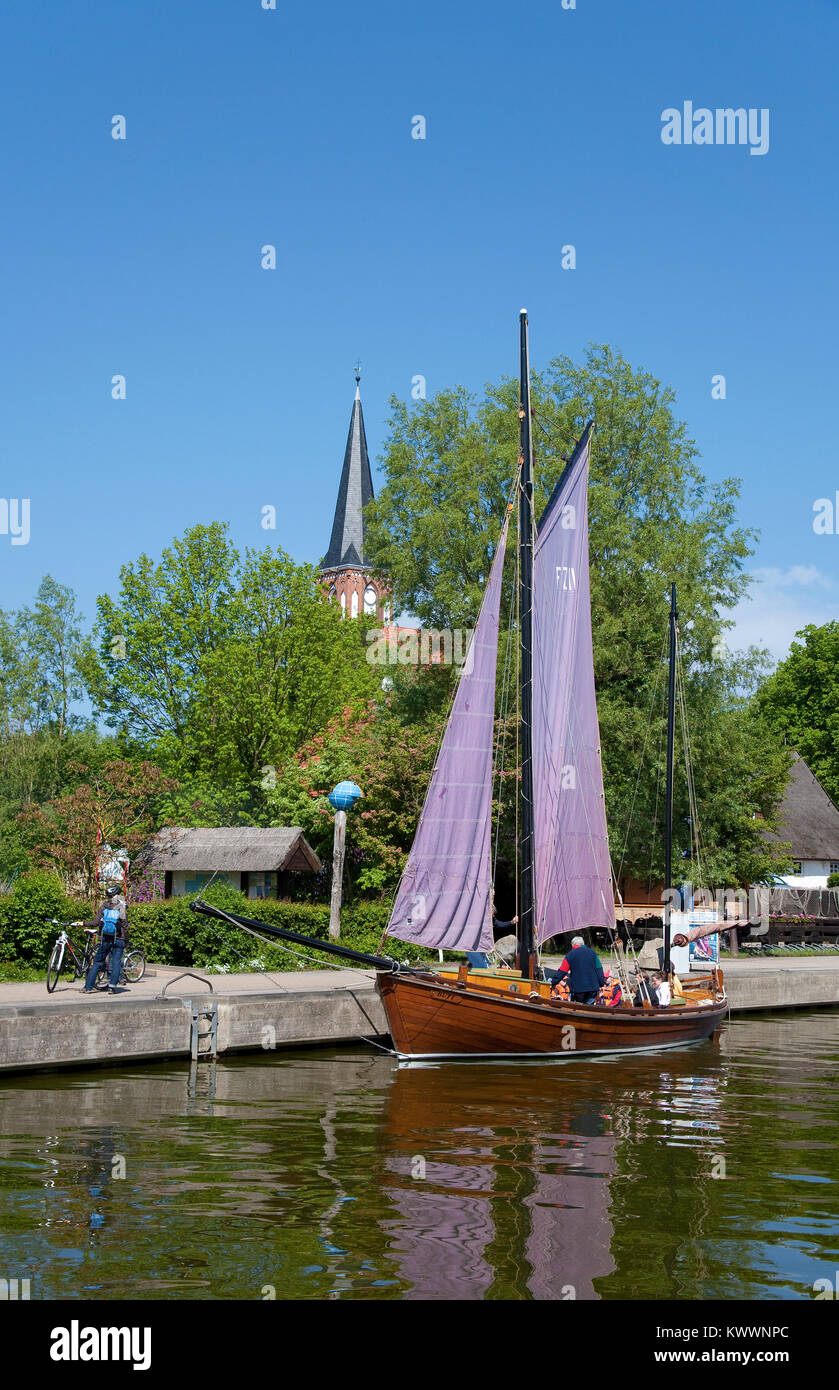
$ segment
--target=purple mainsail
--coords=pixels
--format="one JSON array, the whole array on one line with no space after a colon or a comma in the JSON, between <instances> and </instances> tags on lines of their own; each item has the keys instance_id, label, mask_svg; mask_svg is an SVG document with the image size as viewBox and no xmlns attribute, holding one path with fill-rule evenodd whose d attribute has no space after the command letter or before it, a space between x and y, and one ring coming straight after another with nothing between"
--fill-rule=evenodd
<instances>
[{"instance_id":1,"label":"purple mainsail","mask_svg":"<svg viewBox=\"0 0 839 1390\"><path fill-rule=\"evenodd\" d=\"M588 426L549 503L540 524L534 554L534 653L533 732L536 918L536 940L590 926L614 926L614 912L593 667L588 546L588 479L591 430Z\"/></svg>"},{"instance_id":2,"label":"purple mainsail","mask_svg":"<svg viewBox=\"0 0 839 1390\"><path fill-rule=\"evenodd\" d=\"M497 658L502 577L509 516L503 526L478 620L459 681L452 710L433 771L415 839L397 893L387 932L402 940L445 949L491 949L493 938L490 916L491 867L492 768Z\"/></svg>"}]
</instances>

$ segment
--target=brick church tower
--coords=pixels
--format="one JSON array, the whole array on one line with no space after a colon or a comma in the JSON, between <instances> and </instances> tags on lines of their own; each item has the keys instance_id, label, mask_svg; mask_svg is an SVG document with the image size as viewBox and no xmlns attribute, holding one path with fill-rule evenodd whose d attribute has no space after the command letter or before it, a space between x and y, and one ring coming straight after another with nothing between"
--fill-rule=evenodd
<instances>
[{"instance_id":1,"label":"brick church tower","mask_svg":"<svg viewBox=\"0 0 839 1390\"><path fill-rule=\"evenodd\" d=\"M329 598L340 603L344 616L356 617L364 613L376 617L383 626L390 621L390 590L385 582L374 577L372 568L366 563L363 509L374 496L359 389L360 373L356 371L356 388L329 548L321 564L321 576L329 588Z\"/></svg>"}]
</instances>

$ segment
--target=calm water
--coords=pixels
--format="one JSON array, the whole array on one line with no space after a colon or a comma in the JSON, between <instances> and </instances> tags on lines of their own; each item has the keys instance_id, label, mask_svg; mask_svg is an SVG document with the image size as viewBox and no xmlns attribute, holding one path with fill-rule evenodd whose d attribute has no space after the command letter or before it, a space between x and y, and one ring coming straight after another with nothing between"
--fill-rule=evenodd
<instances>
[{"instance_id":1,"label":"calm water","mask_svg":"<svg viewBox=\"0 0 839 1390\"><path fill-rule=\"evenodd\" d=\"M452 1064L403 1070L374 1050L274 1054L202 1066L196 1080L187 1063L15 1079L0 1083L0 1275L31 1279L31 1298L262 1298L270 1285L278 1298L563 1298L573 1286L577 1298L812 1298L812 1282L839 1269L839 1010L733 1020L715 1044L638 1058L523 1065Z\"/></svg>"}]
</instances>

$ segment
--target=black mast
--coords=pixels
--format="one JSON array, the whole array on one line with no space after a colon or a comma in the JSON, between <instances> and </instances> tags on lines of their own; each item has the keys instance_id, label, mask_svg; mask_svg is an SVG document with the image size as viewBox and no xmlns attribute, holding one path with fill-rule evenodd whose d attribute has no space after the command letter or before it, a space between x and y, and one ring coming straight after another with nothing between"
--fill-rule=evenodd
<instances>
[{"instance_id":1,"label":"black mast","mask_svg":"<svg viewBox=\"0 0 839 1390\"><path fill-rule=\"evenodd\" d=\"M534 962L534 842L532 743L532 607L533 571L532 522L532 455L528 327L527 310L520 311L520 443L521 477L519 497L520 609L521 630L520 635L521 665L520 673L521 737L521 818L519 917L517 930L519 967L525 978L532 977Z\"/></svg>"},{"instance_id":2,"label":"black mast","mask_svg":"<svg viewBox=\"0 0 839 1390\"><path fill-rule=\"evenodd\" d=\"M669 978L670 966L670 926L672 871L672 820L675 717L676 643L677 617L676 588L672 583L669 622L669 674L667 740L665 829L665 891L663 968Z\"/></svg>"}]
</instances>

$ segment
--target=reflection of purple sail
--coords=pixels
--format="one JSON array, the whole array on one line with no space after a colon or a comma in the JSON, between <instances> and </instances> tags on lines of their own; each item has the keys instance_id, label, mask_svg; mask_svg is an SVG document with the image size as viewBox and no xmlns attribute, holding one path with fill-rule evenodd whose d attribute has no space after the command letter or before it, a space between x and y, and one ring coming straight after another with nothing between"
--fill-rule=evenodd
<instances>
[{"instance_id":1,"label":"reflection of purple sail","mask_svg":"<svg viewBox=\"0 0 839 1390\"><path fill-rule=\"evenodd\" d=\"M534 640L533 745L535 824L536 929L537 940L588 926L614 926L614 914L594 681L590 605L587 498L590 430L586 431L541 520L534 555Z\"/></svg>"},{"instance_id":2,"label":"reflection of purple sail","mask_svg":"<svg viewBox=\"0 0 839 1390\"><path fill-rule=\"evenodd\" d=\"M615 1172L615 1138L605 1134L592 1137L580 1133L561 1136L564 1147L558 1154L544 1136L534 1141L533 1166L537 1189L525 1200L530 1214L530 1233L527 1240L527 1258L532 1271L527 1288L537 1300L591 1300L600 1297L593 1282L614 1272L616 1264L611 1252L612 1228L609 1179Z\"/></svg>"},{"instance_id":3,"label":"reflection of purple sail","mask_svg":"<svg viewBox=\"0 0 839 1390\"><path fill-rule=\"evenodd\" d=\"M381 1221L388 1244L388 1257L395 1265L400 1278L411 1286L400 1295L405 1299L483 1300L493 1281L493 1270L485 1255L495 1236L491 1204L493 1169L488 1165L464 1167L461 1162L429 1162L423 1183L417 1183L403 1177L401 1186L384 1183L383 1190L396 1215ZM388 1158L387 1167L394 1169L393 1158Z\"/></svg>"},{"instance_id":4,"label":"reflection of purple sail","mask_svg":"<svg viewBox=\"0 0 839 1390\"><path fill-rule=\"evenodd\" d=\"M450 949L487 949L493 944L490 918L491 864L492 760L501 584L508 525L505 520L479 617L424 804L417 832L397 893L387 932L402 940Z\"/></svg>"}]
</instances>

